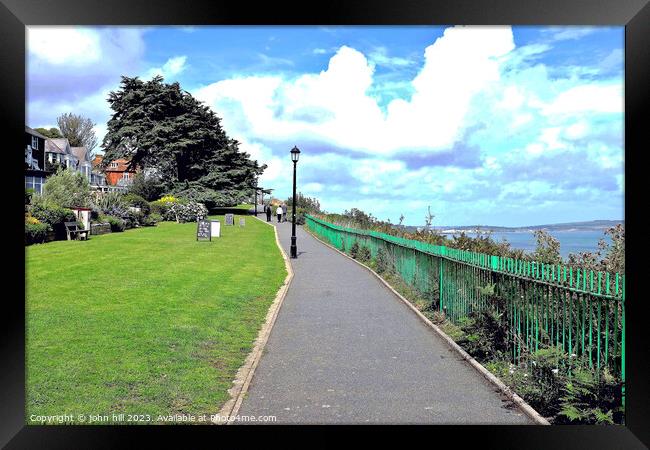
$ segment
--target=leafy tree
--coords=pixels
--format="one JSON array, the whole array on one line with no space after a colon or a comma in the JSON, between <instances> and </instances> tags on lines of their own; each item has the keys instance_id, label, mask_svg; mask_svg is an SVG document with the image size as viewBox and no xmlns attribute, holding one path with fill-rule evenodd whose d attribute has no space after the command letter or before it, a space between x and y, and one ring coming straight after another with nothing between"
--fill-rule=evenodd
<instances>
[{"instance_id":1,"label":"leafy tree","mask_svg":"<svg viewBox=\"0 0 650 450\"><path fill-rule=\"evenodd\" d=\"M44 185L41 200L48 205L53 205L61 207L85 207L89 205L91 197L90 189L90 185L87 178L79 172L64 169L58 171L53 176L49 177Z\"/></svg>"},{"instance_id":2,"label":"leafy tree","mask_svg":"<svg viewBox=\"0 0 650 450\"><path fill-rule=\"evenodd\" d=\"M299 192L296 196L296 209L303 209L307 212L313 212L317 213L321 212L319 199L315 198L308 197ZM293 196L291 196L286 200L286 204L291 208L293 204Z\"/></svg>"},{"instance_id":3,"label":"leafy tree","mask_svg":"<svg viewBox=\"0 0 650 450\"><path fill-rule=\"evenodd\" d=\"M128 188L128 193L137 195L142 197L148 201L153 201L158 199L163 195L165 190L164 183L157 177L146 177L142 172L138 172L135 176Z\"/></svg>"},{"instance_id":4,"label":"leafy tree","mask_svg":"<svg viewBox=\"0 0 650 450\"><path fill-rule=\"evenodd\" d=\"M166 191L191 198L209 206L231 206L252 194L256 179L266 167L249 158L248 154L239 150L239 144L236 140L229 138L221 126L221 119L210 109L181 88L179 83L165 84L162 77L158 76L149 81L143 81L136 77L122 77L120 88L110 93L108 100L114 112L108 123L108 131L103 141L105 152L104 164L118 158L129 159L131 167L154 168L161 177Z\"/></svg>"},{"instance_id":5,"label":"leafy tree","mask_svg":"<svg viewBox=\"0 0 650 450\"><path fill-rule=\"evenodd\" d=\"M64 137L61 133L59 129L53 127L48 129L44 128L35 128L34 130L38 132L44 136L50 138L62 138Z\"/></svg>"},{"instance_id":6,"label":"leafy tree","mask_svg":"<svg viewBox=\"0 0 650 450\"><path fill-rule=\"evenodd\" d=\"M57 118L57 122L62 135L70 141L70 146L75 147L86 147L90 156L97 145L97 138L93 129L96 124L91 119L71 113L65 113Z\"/></svg>"},{"instance_id":7,"label":"leafy tree","mask_svg":"<svg viewBox=\"0 0 650 450\"><path fill-rule=\"evenodd\" d=\"M533 233L536 239L536 248L532 256L534 260L544 263L551 264L558 264L562 262L562 259L560 255L560 245L559 241L546 231L542 230L537 230Z\"/></svg>"}]
</instances>

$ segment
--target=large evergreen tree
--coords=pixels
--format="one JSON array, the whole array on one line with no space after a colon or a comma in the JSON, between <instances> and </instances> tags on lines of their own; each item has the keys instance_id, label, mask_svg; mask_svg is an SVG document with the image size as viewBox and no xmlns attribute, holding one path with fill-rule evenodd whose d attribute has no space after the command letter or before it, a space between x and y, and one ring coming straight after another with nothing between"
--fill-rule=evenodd
<instances>
[{"instance_id":1,"label":"large evergreen tree","mask_svg":"<svg viewBox=\"0 0 650 450\"><path fill-rule=\"evenodd\" d=\"M156 170L169 192L190 197L205 203L208 207L233 205L249 196L257 178L267 166L250 159L250 155L239 150L237 141L228 137L221 125L221 119L208 107L180 88L179 83L166 84L159 75L148 82L135 77L122 77L120 89L109 94L108 101L114 113L108 123L108 130L102 145L105 151L104 164L119 157L129 159L132 167L138 166Z\"/></svg>"}]
</instances>

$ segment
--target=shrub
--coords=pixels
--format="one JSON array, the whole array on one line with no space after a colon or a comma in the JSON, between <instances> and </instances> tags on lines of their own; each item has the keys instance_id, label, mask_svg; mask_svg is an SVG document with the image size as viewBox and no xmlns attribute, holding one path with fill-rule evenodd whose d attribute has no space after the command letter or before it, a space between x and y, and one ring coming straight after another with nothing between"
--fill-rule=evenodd
<instances>
[{"instance_id":1,"label":"shrub","mask_svg":"<svg viewBox=\"0 0 650 450\"><path fill-rule=\"evenodd\" d=\"M126 195L132 194L142 198L148 201L152 201L160 197L164 191L164 185L158 177L145 177L143 173L137 173L134 178L128 189L128 194Z\"/></svg>"},{"instance_id":2,"label":"shrub","mask_svg":"<svg viewBox=\"0 0 650 450\"><path fill-rule=\"evenodd\" d=\"M35 193L35 190L31 188L27 189L25 189L25 204L26 206L30 204L32 198Z\"/></svg>"},{"instance_id":3,"label":"shrub","mask_svg":"<svg viewBox=\"0 0 650 450\"><path fill-rule=\"evenodd\" d=\"M369 248L365 246L360 246L358 254L358 259L361 261L367 262L371 260L371 252Z\"/></svg>"},{"instance_id":4,"label":"shrub","mask_svg":"<svg viewBox=\"0 0 650 450\"><path fill-rule=\"evenodd\" d=\"M123 199L125 203L129 206L133 207L140 208L140 210L144 215L148 215L151 211L151 207L148 201L144 198L140 196L135 194L131 193L124 195Z\"/></svg>"},{"instance_id":5,"label":"shrub","mask_svg":"<svg viewBox=\"0 0 650 450\"><path fill-rule=\"evenodd\" d=\"M350 255L355 259L357 259L359 255L359 251L360 247L357 241L355 241L350 248Z\"/></svg>"},{"instance_id":6,"label":"shrub","mask_svg":"<svg viewBox=\"0 0 650 450\"><path fill-rule=\"evenodd\" d=\"M142 224L144 226L155 226L158 222L162 221L162 216L158 215L160 214L151 214L150 215L145 217Z\"/></svg>"},{"instance_id":7,"label":"shrub","mask_svg":"<svg viewBox=\"0 0 650 450\"><path fill-rule=\"evenodd\" d=\"M125 230L126 226L125 222L122 218L108 215L110 216L103 216L100 220L101 222L110 224L112 232L121 232Z\"/></svg>"},{"instance_id":8,"label":"shrub","mask_svg":"<svg viewBox=\"0 0 650 450\"><path fill-rule=\"evenodd\" d=\"M171 207L168 213L169 214L174 216L177 222L181 223L186 222L194 221L207 216L208 212L207 208L203 204L193 201L189 201L185 203L174 203Z\"/></svg>"},{"instance_id":9,"label":"shrub","mask_svg":"<svg viewBox=\"0 0 650 450\"><path fill-rule=\"evenodd\" d=\"M66 235L64 222L70 222L78 220L72 210L51 204L47 204L42 201L36 201L37 196L29 207L29 213L41 222L49 225L51 230L53 230L57 239L63 239Z\"/></svg>"},{"instance_id":10,"label":"shrub","mask_svg":"<svg viewBox=\"0 0 650 450\"><path fill-rule=\"evenodd\" d=\"M45 242L48 233L51 229L50 225L45 223L31 223L25 222L25 244L27 245L37 243L41 243Z\"/></svg>"},{"instance_id":11,"label":"shrub","mask_svg":"<svg viewBox=\"0 0 650 450\"><path fill-rule=\"evenodd\" d=\"M175 215L171 211L172 206L180 202L175 196L167 195L155 201L149 203L150 207L150 213L159 214L163 220L170 220L175 221L176 219Z\"/></svg>"},{"instance_id":12,"label":"shrub","mask_svg":"<svg viewBox=\"0 0 650 450\"><path fill-rule=\"evenodd\" d=\"M25 223L28 224L39 224L42 222L37 219L38 218L33 217L30 213L26 213L25 216Z\"/></svg>"},{"instance_id":13,"label":"shrub","mask_svg":"<svg viewBox=\"0 0 650 450\"><path fill-rule=\"evenodd\" d=\"M554 423L559 424L573 423L590 424L605 424L622 423L624 412L622 406L622 384L620 380L613 377L606 369L598 380L593 372L585 369L577 369L566 382L562 389L561 409Z\"/></svg>"},{"instance_id":14,"label":"shrub","mask_svg":"<svg viewBox=\"0 0 650 450\"><path fill-rule=\"evenodd\" d=\"M57 173L48 178L43 186L43 191L42 195L43 199L46 203L64 207L84 207L89 205L91 200L91 194L89 181L82 173L65 169L55 172Z\"/></svg>"},{"instance_id":15,"label":"shrub","mask_svg":"<svg viewBox=\"0 0 650 450\"><path fill-rule=\"evenodd\" d=\"M377 270L380 274L383 273L392 273L394 265L393 262L392 257L388 251L383 248L379 248L378 250L376 259L377 263Z\"/></svg>"}]
</instances>

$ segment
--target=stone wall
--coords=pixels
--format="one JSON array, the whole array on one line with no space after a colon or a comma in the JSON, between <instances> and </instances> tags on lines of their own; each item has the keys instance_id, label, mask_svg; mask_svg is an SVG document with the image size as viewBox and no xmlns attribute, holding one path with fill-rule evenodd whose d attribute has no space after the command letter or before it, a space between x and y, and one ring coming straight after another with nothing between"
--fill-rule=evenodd
<instances>
[{"instance_id":1,"label":"stone wall","mask_svg":"<svg viewBox=\"0 0 650 450\"><path fill-rule=\"evenodd\" d=\"M104 234L111 233L111 227L109 223L101 223L97 224L91 224L91 235L99 235Z\"/></svg>"}]
</instances>

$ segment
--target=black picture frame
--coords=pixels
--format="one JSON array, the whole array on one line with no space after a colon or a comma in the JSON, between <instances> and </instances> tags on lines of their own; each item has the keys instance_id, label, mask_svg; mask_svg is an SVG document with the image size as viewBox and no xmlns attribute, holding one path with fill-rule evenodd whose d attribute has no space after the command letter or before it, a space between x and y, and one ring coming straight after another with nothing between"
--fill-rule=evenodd
<instances>
[{"instance_id":1,"label":"black picture frame","mask_svg":"<svg viewBox=\"0 0 650 450\"><path fill-rule=\"evenodd\" d=\"M626 41L625 56L625 217L627 233L627 348L626 425L605 427L585 426L488 426L410 427L399 432L398 439L406 438L415 445L416 439L424 439L424 445L460 445L474 442L484 448L644 448L650 444L650 423L648 385L648 343L640 284L644 203L634 201L642 196L644 177L642 159L647 146L642 118L647 105L650 75L650 6L647 0L457 0L453 1L373 0L356 1L332 0L316 3L262 2L255 4L234 1L106 0L0 0L0 61L4 62L0 75L0 117L5 155L9 155L4 180L13 193L5 194L5 204L9 210L5 221L3 238L11 290L5 288L2 318L2 359L0 385L0 444L9 448L109 448L134 446L134 439L151 439L152 433L169 444L177 440L186 444L189 436L206 433L236 434L250 444L251 427L197 427L25 426L25 323L24 294L24 248L20 238L19 210L24 181L16 167L22 167L20 150L25 126L25 25L333 25L449 25L453 24L512 25L624 25ZM278 439L277 432L287 427L256 428L266 434L271 430L277 441L309 444L298 431L314 431L314 427L304 427ZM366 427L360 430L381 439L390 428ZM324 437L319 429L319 444L340 444L342 436ZM222 437L207 436L218 444Z\"/></svg>"}]
</instances>

